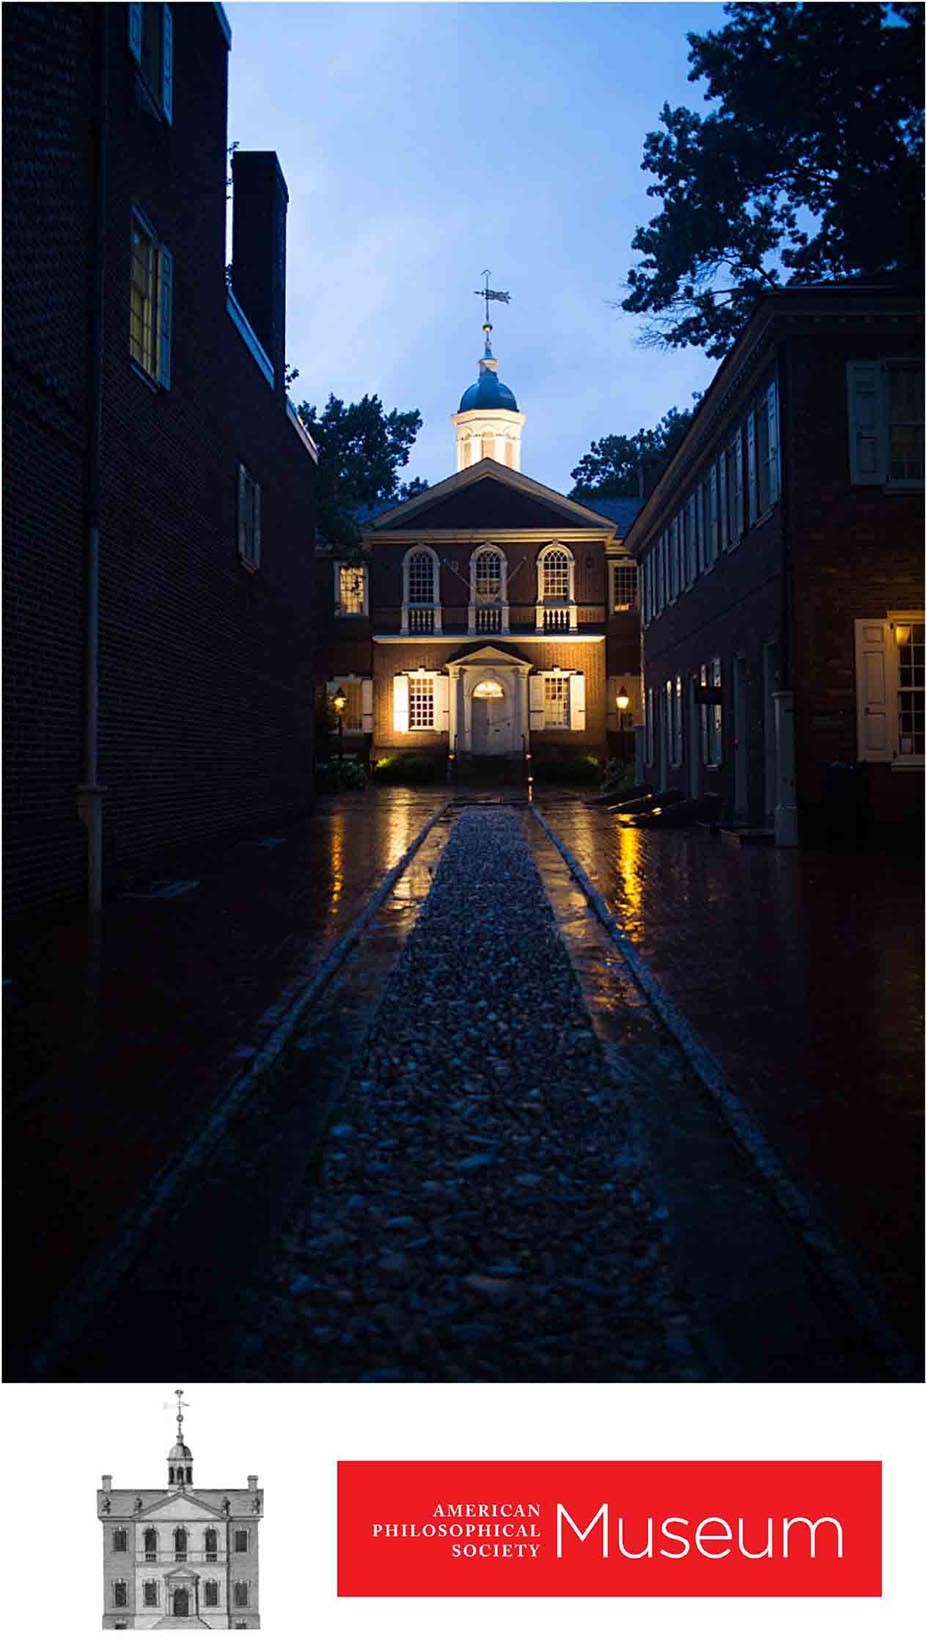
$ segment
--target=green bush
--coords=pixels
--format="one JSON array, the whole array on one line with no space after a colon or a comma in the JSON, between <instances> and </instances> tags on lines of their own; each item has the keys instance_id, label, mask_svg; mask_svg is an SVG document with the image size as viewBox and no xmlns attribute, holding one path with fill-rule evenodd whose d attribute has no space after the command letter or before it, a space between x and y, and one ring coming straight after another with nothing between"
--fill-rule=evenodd
<instances>
[{"instance_id":1,"label":"green bush","mask_svg":"<svg viewBox=\"0 0 926 1647\"><path fill-rule=\"evenodd\" d=\"M372 774L377 783L411 785L440 782L444 775L444 763L437 758L429 755L410 752L382 757L376 762Z\"/></svg>"},{"instance_id":2,"label":"green bush","mask_svg":"<svg viewBox=\"0 0 926 1647\"><path fill-rule=\"evenodd\" d=\"M367 779L367 771L364 761L354 753L341 756L334 755L316 764L316 786L319 793L328 794L360 790L364 789Z\"/></svg>"},{"instance_id":3,"label":"green bush","mask_svg":"<svg viewBox=\"0 0 926 1647\"><path fill-rule=\"evenodd\" d=\"M597 757L590 755L580 755L560 759L539 757L533 761L533 777L537 781L579 786L591 786L599 783L601 776L601 762Z\"/></svg>"},{"instance_id":4,"label":"green bush","mask_svg":"<svg viewBox=\"0 0 926 1647\"><path fill-rule=\"evenodd\" d=\"M622 762L615 759L609 759L602 775L601 782L601 791L617 795L636 786L634 762Z\"/></svg>"}]
</instances>

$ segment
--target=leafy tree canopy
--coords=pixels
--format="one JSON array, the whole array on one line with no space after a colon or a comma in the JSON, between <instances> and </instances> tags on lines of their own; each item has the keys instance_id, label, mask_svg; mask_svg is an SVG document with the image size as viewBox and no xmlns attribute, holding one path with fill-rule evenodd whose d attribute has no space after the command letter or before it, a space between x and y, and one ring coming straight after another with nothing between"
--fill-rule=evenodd
<instances>
[{"instance_id":1,"label":"leafy tree canopy","mask_svg":"<svg viewBox=\"0 0 926 1647\"><path fill-rule=\"evenodd\" d=\"M317 522L319 534L345 551L358 552L361 540L355 512L360 506L400 502L424 489L427 483L418 477L400 484L396 471L408 464L410 451L423 422L418 410L385 413L379 395L365 395L360 402L347 405L331 393L321 416L314 405L302 402L297 413L315 440L319 453Z\"/></svg>"},{"instance_id":2,"label":"leafy tree canopy","mask_svg":"<svg viewBox=\"0 0 926 1647\"><path fill-rule=\"evenodd\" d=\"M573 498L616 497L638 497L640 493L640 466L663 468L680 444L692 420L695 410L683 411L673 407L660 421L656 428L648 430L641 429L634 436L610 435L594 442L570 474L576 483L570 494Z\"/></svg>"},{"instance_id":3,"label":"leafy tree canopy","mask_svg":"<svg viewBox=\"0 0 926 1647\"><path fill-rule=\"evenodd\" d=\"M738 4L725 6L726 25L703 36L689 34L690 81L705 81L705 98L718 107L704 116L684 108L662 107L662 127L645 138L643 168L655 177L647 192L662 202L659 214L631 242L643 259L629 272L624 310L653 317L643 340L669 347L702 345L711 357L725 354L760 297L782 284L894 273L919 267L923 234L922 146L923 8L918 4Z\"/></svg>"}]
</instances>

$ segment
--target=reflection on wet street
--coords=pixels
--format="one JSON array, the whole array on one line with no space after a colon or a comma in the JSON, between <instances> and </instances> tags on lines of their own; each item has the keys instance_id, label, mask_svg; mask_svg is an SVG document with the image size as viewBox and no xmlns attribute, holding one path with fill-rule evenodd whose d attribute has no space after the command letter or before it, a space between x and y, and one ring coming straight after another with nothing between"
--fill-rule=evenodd
<instances>
[{"instance_id":1,"label":"reflection on wet street","mask_svg":"<svg viewBox=\"0 0 926 1647\"><path fill-rule=\"evenodd\" d=\"M698 830L650 831L620 828L612 814L566 799L544 803L545 815L594 882L657 978L725 1070L731 1084L751 1108L790 1172L811 1192L837 1229L876 1271L897 1320L917 1339L921 1291L921 1215L922 875L913 858L777 850L768 845L739 847Z\"/></svg>"},{"instance_id":2,"label":"reflection on wet street","mask_svg":"<svg viewBox=\"0 0 926 1647\"><path fill-rule=\"evenodd\" d=\"M97 934L82 917L8 933L5 957L6 1158L17 1161L7 1189L7 1216L23 1242L33 1281L20 1320L8 1313L7 1347L29 1330L55 1293L207 1115L216 1098L241 1072L310 977L324 952L348 926L444 798L438 790L375 791L320 801L315 813L272 834L166 856L109 900Z\"/></svg>"}]
</instances>

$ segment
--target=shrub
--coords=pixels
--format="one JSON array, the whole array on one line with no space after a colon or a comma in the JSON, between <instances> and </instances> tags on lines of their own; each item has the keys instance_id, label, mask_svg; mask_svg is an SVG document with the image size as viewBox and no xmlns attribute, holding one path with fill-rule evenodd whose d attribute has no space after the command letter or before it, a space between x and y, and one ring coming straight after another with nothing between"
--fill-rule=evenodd
<instances>
[{"instance_id":1,"label":"shrub","mask_svg":"<svg viewBox=\"0 0 926 1647\"><path fill-rule=\"evenodd\" d=\"M609 759L604 770L601 780L601 791L617 795L636 786L635 770L633 762L622 762L616 759Z\"/></svg>"},{"instance_id":2,"label":"shrub","mask_svg":"<svg viewBox=\"0 0 926 1647\"><path fill-rule=\"evenodd\" d=\"M586 754L559 759L539 757L533 761L533 778L538 781L580 786L590 786L599 782L601 775L601 764L598 757Z\"/></svg>"},{"instance_id":3,"label":"shrub","mask_svg":"<svg viewBox=\"0 0 926 1647\"><path fill-rule=\"evenodd\" d=\"M372 774L375 782L389 784L426 784L440 781L444 774L443 763L438 758L425 754L409 752L382 757L375 764Z\"/></svg>"},{"instance_id":4,"label":"shrub","mask_svg":"<svg viewBox=\"0 0 926 1647\"><path fill-rule=\"evenodd\" d=\"M353 753L341 756L334 755L316 764L316 786L319 793L326 794L360 790L364 789L367 779L366 765L361 758Z\"/></svg>"}]
</instances>

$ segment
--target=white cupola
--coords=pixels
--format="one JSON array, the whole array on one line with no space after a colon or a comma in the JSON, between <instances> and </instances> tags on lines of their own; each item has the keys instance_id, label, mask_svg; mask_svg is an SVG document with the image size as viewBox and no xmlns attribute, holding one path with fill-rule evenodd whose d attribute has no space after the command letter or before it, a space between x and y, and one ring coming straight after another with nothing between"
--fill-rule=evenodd
<instances>
[{"instance_id":1,"label":"white cupola","mask_svg":"<svg viewBox=\"0 0 926 1647\"><path fill-rule=\"evenodd\" d=\"M479 362L479 378L462 396L458 412L451 417L456 433L458 471L488 456L518 472L521 468L521 432L526 419L519 410L513 392L498 379L497 371L498 363L492 352L491 341L492 325L487 321L483 327L485 338L484 352Z\"/></svg>"}]
</instances>

